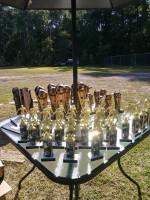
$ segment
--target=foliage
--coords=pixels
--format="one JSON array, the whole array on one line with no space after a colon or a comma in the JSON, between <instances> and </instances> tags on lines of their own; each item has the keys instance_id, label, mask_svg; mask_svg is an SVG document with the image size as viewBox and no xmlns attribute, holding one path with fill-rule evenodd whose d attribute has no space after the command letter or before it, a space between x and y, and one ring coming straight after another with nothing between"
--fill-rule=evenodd
<instances>
[{"instance_id":1,"label":"foliage","mask_svg":"<svg viewBox=\"0 0 150 200\"><path fill-rule=\"evenodd\" d=\"M23 11L0 5L0 64L37 65L52 65L58 62L66 62L68 58L72 58L71 33L72 35L71 20L71 11ZM123 7L121 7L112 11L110 10L91 10L77 11L77 49L78 59L80 60L80 64L102 64L104 56L109 56L134 53L144 53L150 51L150 41L149 37L150 33L150 5L149 0L140 0Z\"/></svg>"}]
</instances>

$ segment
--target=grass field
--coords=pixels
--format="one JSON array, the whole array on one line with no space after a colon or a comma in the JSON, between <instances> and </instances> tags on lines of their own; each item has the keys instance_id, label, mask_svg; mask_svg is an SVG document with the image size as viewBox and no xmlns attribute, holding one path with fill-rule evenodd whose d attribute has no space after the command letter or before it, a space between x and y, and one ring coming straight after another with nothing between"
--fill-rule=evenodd
<instances>
[{"instance_id":1,"label":"grass field","mask_svg":"<svg viewBox=\"0 0 150 200\"><path fill-rule=\"evenodd\" d=\"M78 79L92 87L91 92L92 92L96 89L106 89L109 93L113 93L115 91L120 91L122 94L122 107L129 103L134 103L145 98L150 97L150 67L134 68L114 68L84 67L80 67L79 70ZM12 94L12 88L17 87L21 88L26 87L31 88L33 98L35 100L34 89L38 84L46 88L49 83L59 84L58 83L72 85L72 67L57 67L53 68L47 67L42 68L10 68L0 69L0 121L8 117L16 114L14 105L9 103L13 101ZM5 179L12 188L12 191L7 196L8 200L17 199L20 200L55 200L68 199L69 192L68 187L54 183L51 181L37 169L28 176L22 184L22 188L16 199L15 197L17 189L17 185L20 179L32 166L32 165L26 158L23 164L15 162L3 161L6 167L5 172ZM119 170L116 162L90 181L81 185L80 196L80 200L138 200L137 188L123 176ZM126 172L140 184L142 191L142 200L150 200L150 136L122 157L122 164ZM18 151L10 143L0 149L5 150Z\"/></svg>"}]
</instances>

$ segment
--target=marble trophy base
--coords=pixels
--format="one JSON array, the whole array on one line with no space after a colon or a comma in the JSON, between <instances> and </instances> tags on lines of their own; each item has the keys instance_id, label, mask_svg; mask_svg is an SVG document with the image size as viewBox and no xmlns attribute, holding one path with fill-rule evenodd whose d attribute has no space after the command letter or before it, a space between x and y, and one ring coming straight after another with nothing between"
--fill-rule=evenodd
<instances>
[{"instance_id":1,"label":"marble trophy base","mask_svg":"<svg viewBox=\"0 0 150 200\"><path fill-rule=\"evenodd\" d=\"M132 139L127 138L124 138L120 139L120 142L132 142Z\"/></svg>"},{"instance_id":2,"label":"marble trophy base","mask_svg":"<svg viewBox=\"0 0 150 200\"><path fill-rule=\"evenodd\" d=\"M91 146L87 144L88 145L79 145L79 149L91 149Z\"/></svg>"},{"instance_id":3,"label":"marble trophy base","mask_svg":"<svg viewBox=\"0 0 150 200\"><path fill-rule=\"evenodd\" d=\"M103 157L103 155L100 151L99 155L95 156L92 156L92 155L91 151L90 154L87 156L89 157L91 161L95 161L96 160L104 158Z\"/></svg>"},{"instance_id":4,"label":"marble trophy base","mask_svg":"<svg viewBox=\"0 0 150 200\"><path fill-rule=\"evenodd\" d=\"M17 142L19 143L26 143L30 141L26 139L22 139Z\"/></svg>"},{"instance_id":5,"label":"marble trophy base","mask_svg":"<svg viewBox=\"0 0 150 200\"><path fill-rule=\"evenodd\" d=\"M42 144L39 142L34 145L33 145L29 142L27 142L26 145L26 149L33 149L37 148L42 147Z\"/></svg>"},{"instance_id":6,"label":"marble trophy base","mask_svg":"<svg viewBox=\"0 0 150 200\"><path fill-rule=\"evenodd\" d=\"M121 148L116 146L110 145L106 146L102 146L101 145L100 150L107 150L105 149L110 150L119 150Z\"/></svg>"},{"instance_id":7,"label":"marble trophy base","mask_svg":"<svg viewBox=\"0 0 150 200\"><path fill-rule=\"evenodd\" d=\"M74 158L67 158L66 154L64 154L63 162L66 163L77 163L78 159L78 154L76 154L75 153Z\"/></svg>"},{"instance_id":8,"label":"marble trophy base","mask_svg":"<svg viewBox=\"0 0 150 200\"><path fill-rule=\"evenodd\" d=\"M141 133L142 132L138 132L133 134L134 136L135 137L139 136Z\"/></svg>"},{"instance_id":9,"label":"marble trophy base","mask_svg":"<svg viewBox=\"0 0 150 200\"><path fill-rule=\"evenodd\" d=\"M64 149L65 147L65 142L62 142L61 146L60 144L59 146L56 142L52 142L52 145L53 149Z\"/></svg>"},{"instance_id":10,"label":"marble trophy base","mask_svg":"<svg viewBox=\"0 0 150 200\"><path fill-rule=\"evenodd\" d=\"M42 153L41 160L42 161L55 161L56 159L56 151L55 153L54 151L53 156L49 157L47 157L43 154L45 153Z\"/></svg>"}]
</instances>

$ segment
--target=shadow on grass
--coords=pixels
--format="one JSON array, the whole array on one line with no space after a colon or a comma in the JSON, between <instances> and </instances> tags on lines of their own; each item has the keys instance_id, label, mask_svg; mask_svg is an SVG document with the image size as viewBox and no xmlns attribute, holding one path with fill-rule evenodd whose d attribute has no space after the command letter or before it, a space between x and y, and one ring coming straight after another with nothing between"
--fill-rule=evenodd
<instances>
[{"instance_id":1,"label":"shadow on grass","mask_svg":"<svg viewBox=\"0 0 150 200\"><path fill-rule=\"evenodd\" d=\"M56 71L71 71L72 70L72 66L59 66L55 67L51 66L13 66L9 67L11 66L7 66L5 67L0 67L0 70L9 69L24 69L33 70L36 69L34 70L43 69L45 68L46 69L52 69Z\"/></svg>"}]
</instances>

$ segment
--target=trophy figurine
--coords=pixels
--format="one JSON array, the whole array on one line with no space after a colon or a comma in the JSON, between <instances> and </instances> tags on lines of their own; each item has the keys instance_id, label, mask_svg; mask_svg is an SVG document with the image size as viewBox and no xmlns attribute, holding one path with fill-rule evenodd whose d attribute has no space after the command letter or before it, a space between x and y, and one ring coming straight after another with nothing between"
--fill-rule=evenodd
<instances>
[{"instance_id":1,"label":"trophy figurine","mask_svg":"<svg viewBox=\"0 0 150 200\"><path fill-rule=\"evenodd\" d=\"M100 147L99 136L99 132L95 130L93 130L92 132L92 136L91 151L91 158L90 156L91 160L92 161L99 159L102 159L103 157L103 156L100 152Z\"/></svg>"}]
</instances>

